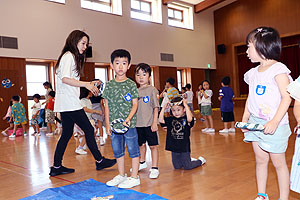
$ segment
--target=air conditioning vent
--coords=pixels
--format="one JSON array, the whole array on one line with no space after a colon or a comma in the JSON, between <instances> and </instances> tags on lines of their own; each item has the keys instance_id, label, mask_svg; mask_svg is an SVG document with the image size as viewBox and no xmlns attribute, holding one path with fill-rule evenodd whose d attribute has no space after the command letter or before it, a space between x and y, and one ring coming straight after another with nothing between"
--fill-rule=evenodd
<instances>
[{"instance_id":1,"label":"air conditioning vent","mask_svg":"<svg viewBox=\"0 0 300 200\"><path fill-rule=\"evenodd\" d=\"M174 55L172 54L164 53L160 53L161 61L165 61L174 62Z\"/></svg>"},{"instance_id":2,"label":"air conditioning vent","mask_svg":"<svg viewBox=\"0 0 300 200\"><path fill-rule=\"evenodd\" d=\"M18 49L18 42L17 38L4 36L0 36L0 47L2 48L17 49Z\"/></svg>"}]
</instances>

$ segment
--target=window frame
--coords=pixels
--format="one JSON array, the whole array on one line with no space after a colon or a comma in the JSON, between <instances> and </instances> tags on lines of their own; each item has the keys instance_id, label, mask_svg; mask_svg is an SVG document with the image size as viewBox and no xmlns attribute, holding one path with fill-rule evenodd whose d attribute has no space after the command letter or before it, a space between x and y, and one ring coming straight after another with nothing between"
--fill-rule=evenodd
<instances>
[{"instance_id":1,"label":"window frame","mask_svg":"<svg viewBox=\"0 0 300 200\"><path fill-rule=\"evenodd\" d=\"M54 3L62 4L65 5L66 4L66 0L63 1L65 2L61 2L58 0L44 0L46 1Z\"/></svg>"},{"instance_id":2,"label":"window frame","mask_svg":"<svg viewBox=\"0 0 300 200\"><path fill-rule=\"evenodd\" d=\"M150 16L154 15L153 14L152 9L152 2L151 1L139 0L135 0L137 1L141 4L138 4L140 5L140 9L136 9L131 7L131 11L137 12L142 14L146 14ZM142 11L141 9L141 5L142 2L147 3L150 5L150 12Z\"/></svg>"},{"instance_id":3,"label":"window frame","mask_svg":"<svg viewBox=\"0 0 300 200\"><path fill-rule=\"evenodd\" d=\"M184 22L184 11L179 9L173 8L168 7L168 13L169 15L169 10L172 10L173 12L173 16L175 16L175 11L177 11L181 12L182 19L179 19L175 17L169 17L169 16L168 14L168 19L181 22Z\"/></svg>"},{"instance_id":4,"label":"window frame","mask_svg":"<svg viewBox=\"0 0 300 200\"><path fill-rule=\"evenodd\" d=\"M81 8L84 9L90 10L103 13L111 14L115 15L122 16L122 1L120 0L108 0L110 1L109 3L102 0L80 0ZM87 2L94 3L106 6L107 6L111 9L108 11L102 10L91 8L93 7L83 7L82 3L84 2ZM120 3L120 5L121 9L115 10L114 4L118 4L117 5Z\"/></svg>"}]
</instances>

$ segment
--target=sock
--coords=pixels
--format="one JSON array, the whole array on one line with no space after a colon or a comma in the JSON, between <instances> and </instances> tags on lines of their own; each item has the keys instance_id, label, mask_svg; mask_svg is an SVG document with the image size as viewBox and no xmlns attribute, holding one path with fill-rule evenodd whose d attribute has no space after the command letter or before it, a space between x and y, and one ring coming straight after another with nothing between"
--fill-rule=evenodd
<instances>
[{"instance_id":1,"label":"sock","mask_svg":"<svg viewBox=\"0 0 300 200\"><path fill-rule=\"evenodd\" d=\"M157 169L158 171L158 167L153 167L150 169Z\"/></svg>"},{"instance_id":2,"label":"sock","mask_svg":"<svg viewBox=\"0 0 300 200\"><path fill-rule=\"evenodd\" d=\"M144 161L142 162L140 162L140 164L144 164L146 162Z\"/></svg>"},{"instance_id":3,"label":"sock","mask_svg":"<svg viewBox=\"0 0 300 200\"><path fill-rule=\"evenodd\" d=\"M258 196L262 196L267 198L267 194L263 193L258 193Z\"/></svg>"}]
</instances>

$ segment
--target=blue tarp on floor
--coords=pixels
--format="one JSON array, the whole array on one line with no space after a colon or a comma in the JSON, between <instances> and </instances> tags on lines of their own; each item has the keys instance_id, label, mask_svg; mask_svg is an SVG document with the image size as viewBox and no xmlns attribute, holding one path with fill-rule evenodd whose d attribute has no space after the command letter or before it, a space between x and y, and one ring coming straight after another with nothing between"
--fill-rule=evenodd
<instances>
[{"instance_id":1,"label":"blue tarp on floor","mask_svg":"<svg viewBox=\"0 0 300 200\"><path fill-rule=\"evenodd\" d=\"M56 188L50 188L43 191L35 195L21 199L24 200L81 200L89 200L93 197L103 197L111 195L115 195L114 196L113 200L125 200L123 199L130 200L167 200L161 197L154 194L151 195L134 191L129 189L122 189L115 187L110 187L103 183L97 181L93 179L89 179L84 181L69 185Z\"/></svg>"}]
</instances>

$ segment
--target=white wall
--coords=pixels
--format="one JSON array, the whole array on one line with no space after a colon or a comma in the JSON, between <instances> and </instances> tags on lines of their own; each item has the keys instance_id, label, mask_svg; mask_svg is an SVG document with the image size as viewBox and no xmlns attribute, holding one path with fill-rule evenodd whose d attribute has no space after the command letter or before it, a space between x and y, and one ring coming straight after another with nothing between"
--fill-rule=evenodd
<instances>
[{"instance_id":1,"label":"white wall","mask_svg":"<svg viewBox=\"0 0 300 200\"><path fill-rule=\"evenodd\" d=\"M72 30L77 29L85 30L90 37L93 49L93 58L89 61L102 62L109 62L110 53L115 49L122 48L129 50L132 56L132 63L136 64L140 62L145 62L151 65L163 66L207 68L208 62L213 70L216 66L215 51L214 26L213 11L210 9L194 15L194 30L189 30L167 26L167 6L163 5L163 24L159 24L132 19L130 17L130 0L123 0L123 16L118 16L80 8L80 0L66 0L66 5L45 1L47 0L0 0L0 35L5 36L18 37L19 49L15 50L0 48L0 56L45 59L57 59L68 35ZM175 62L164 62L160 61L160 53L173 53Z\"/></svg>"}]
</instances>

